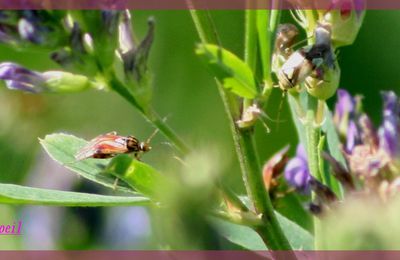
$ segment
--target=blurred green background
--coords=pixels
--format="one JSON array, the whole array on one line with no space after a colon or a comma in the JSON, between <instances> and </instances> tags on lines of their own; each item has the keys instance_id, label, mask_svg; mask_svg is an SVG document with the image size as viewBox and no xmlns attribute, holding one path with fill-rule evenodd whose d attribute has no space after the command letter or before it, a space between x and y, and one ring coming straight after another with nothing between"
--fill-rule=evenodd
<instances>
[{"instance_id":1,"label":"blurred green background","mask_svg":"<svg viewBox=\"0 0 400 260\"><path fill-rule=\"evenodd\" d=\"M31 95L0 88L0 182L63 189L57 181L62 182L65 174L75 189L96 192L103 192L101 188L86 183L73 174L69 174L60 166L42 167L40 162L47 160L37 139L54 132L66 132L88 139L105 132L116 131L124 135L132 134L143 140L149 136L153 129L142 117L121 98L113 93L93 91L69 95ZM133 18L136 35L143 36L146 31L147 17L154 16L156 23L155 43L151 52L150 66L154 74L154 107L163 116L168 116L168 123L193 147L217 147L227 164L224 174L224 182L235 187L238 192L243 191L238 163L234 152L232 139L223 107L219 98L214 80L193 52L198 39L188 12L183 11L133 11ZM339 58L342 74L340 87L348 89L352 94L359 93L365 96L364 103L365 109L378 125L381 114L381 101L379 92L388 88L397 92L400 85L399 61L400 57L400 11L368 11L361 31L354 45L340 50ZM109 214L115 209L98 209L93 211L81 212L74 210L67 211L68 218L59 217L59 213L54 213L56 225L64 232L59 241L44 248L126 248L122 245L113 247L97 238L102 234L91 227L94 223L104 224L106 218L102 215ZM285 145L291 144L292 153L298 141L285 104L280 118L286 121L277 126L275 122L268 122L272 131L268 136L261 125L257 130L257 145L263 162ZM243 56L244 11L213 11L212 14L221 37L223 46L239 56ZM0 61L15 61L29 68L41 71L58 68L50 61L48 53L34 52L19 52L6 46L0 46ZM159 134L153 141L154 150L144 156L145 161L161 169L164 163L163 158L170 158L174 155L170 147L161 143L166 141ZM0 206L0 224L11 222L23 218L30 219L29 214L21 207ZM0 237L0 249L29 248L29 240L36 240L35 235L28 237ZM281 92L276 89L266 112L272 118L277 118ZM126 246L130 248L151 248L151 227L144 236L139 238L138 244ZM78 217L87 214L93 221L89 224ZM51 170L39 180L40 172ZM290 21L289 14L284 14L283 21ZM38 228L38 234L47 228L43 226ZM41 181L54 177L55 181ZM334 99L328 102L333 105ZM68 229L64 224L69 222Z\"/></svg>"}]
</instances>

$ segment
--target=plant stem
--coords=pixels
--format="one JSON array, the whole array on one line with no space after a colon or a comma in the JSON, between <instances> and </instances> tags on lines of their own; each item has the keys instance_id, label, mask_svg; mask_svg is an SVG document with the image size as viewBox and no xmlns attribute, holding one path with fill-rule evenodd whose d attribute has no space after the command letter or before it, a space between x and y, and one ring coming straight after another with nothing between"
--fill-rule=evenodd
<instances>
[{"instance_id":1,"label":"plant stem","mask_svg":"<svg viewBox=\"0 0 400 260\"><path fill-rule=\"evenodd\" d=\"M108 84L109 84L111 88L115 91L132 105L140 112L142 116L157 128L183 155L189 153L190 149L166 123L166 122L159 117L153 110L146 110L142 108L131 93L123 85L114 75L110 75Z\"/></svg>"},{"instance_id":2,"label":"plant stem","mask_svg":"<svg viewBox=\"0 0 400 260\"><path fill-rule=\"evenodd\" d=\"M305 128L306 132L306 147L308 160L308 164L309 170L312 176L319 181L323 183L322 174L320 171L320 163L319 161L321 158L319 154L320 137L320 133L321 129L316 122L316 118L318 114L318 107L319 109L318 100L308 94ZM314 250L320 250L322 236L321 235L321 223L319 217L313 216L314 230ZM315 192L312 195L313 201L315 198Z\"/></svg>"},{"instance_id":3,"label":"plant stem","mask_svg":"<svg viewBox=\"0 0 400 260\"><path fill-rule=\"evenodd\" d=\"M227 112L234 141L236 150L242 170L242 174L248 195L252 200L256 212L261 215L263 225L256 230L262 238L270 250L291 250L290 244L283 233L274 213L269 197L262 180L261 171L253 143L251 130L239 130L236 126L234 116L238 113L232 110L238 106L234 104L235 100L230 97L232 93L228 93L220 84L217 84L224 105ZM215 31L215 26L211 31L209 25L214 26L210 18L210 14L206 11L194 10L193 7L190 11L196 28L202 42L207 43L219 44L219 40Z\"/></svg>"},{"instance_id":4,"label":"plant stem","mask_svg":"<svg viewBox=\"0 0 400 260\"><path fill-rule=\"evenodd\" d=\"M184 155L188 154L190 152L190 148L184 143L182 139L180 139L178 135L172 130L160 116L153 111L145 115L144 113L144 115L149 122L151 122L167 139L171 141L176 148Z\"/></svg>"}]
</instances>

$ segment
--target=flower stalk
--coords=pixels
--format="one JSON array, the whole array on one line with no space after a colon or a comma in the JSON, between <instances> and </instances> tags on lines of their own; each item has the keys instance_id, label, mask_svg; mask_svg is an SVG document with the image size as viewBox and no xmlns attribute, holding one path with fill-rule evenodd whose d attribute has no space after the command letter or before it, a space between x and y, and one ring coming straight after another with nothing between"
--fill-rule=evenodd
<instances>
[{"instance_id":1,"label":"flower stalk","mask_svg":"<svg viewBox=\"0 0 400 260\"><path fill-rule=\"evenodd\" d=\"M270 250L291 250L291 247L280 226L277 220L268 194L264 185L261 173L261 169L253 142L253 132L252 128L248 129L239 129L236 125L236 120L238 115L237 106L237 101L230 96L233 95L226 90L219 84L217 84L222 99L229 118L232 133L237 153L242 171L242 176L245 184L246 190L252 202L256 212L261 216L262 224L256 230L262 238ZM211 19L209 12L197 10L191 8L190 12L196 28L202 43L209 43L218 44L220 43ZM252 44L246 45L249 47L248 54L248 60L250 61L252 51L254 46L253 40L249 40ZM253 14L248 14L250 18L254 18ZM246 26L246 28L255 28L252 26Z\"/></svg>"}]
</instances>

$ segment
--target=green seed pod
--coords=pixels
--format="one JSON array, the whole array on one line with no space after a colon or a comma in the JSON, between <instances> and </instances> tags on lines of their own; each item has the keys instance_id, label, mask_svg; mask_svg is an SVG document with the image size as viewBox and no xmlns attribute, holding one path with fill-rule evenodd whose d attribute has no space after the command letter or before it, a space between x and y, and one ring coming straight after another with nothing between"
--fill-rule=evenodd
<instances>
[{"instance_id":1,"label":"green seed pod","mask_svg":"<svg viewBox=\"0 0 400 260\"><path fill-rule=\"evenodd\" d=\"M63 93L75 92L79 92L87 89L93 86L93 84L87 77L80 75L76 75L71 73L59 71L49 71L43 73L44 78L46 79L44 83L46 89L52 92Z\"/></svg>"}]
</instances>

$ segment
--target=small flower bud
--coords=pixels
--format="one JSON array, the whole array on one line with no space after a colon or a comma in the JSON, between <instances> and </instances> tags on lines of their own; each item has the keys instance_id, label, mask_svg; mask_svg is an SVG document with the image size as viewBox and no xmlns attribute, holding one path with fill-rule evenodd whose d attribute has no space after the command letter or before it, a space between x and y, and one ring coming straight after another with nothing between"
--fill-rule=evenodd
<instances>
[{"instance_id":1,"label":"small flower bud","mask_svg":"<svg viewBox=\"0 0 400 260\"><path fill-rule=\"evenodd\" d=\"M323 22L330 24L332 29L332 39L334 47L339 47L353 44L357 36L362 24L365 14L365 5L364 0L332 0L332 6L330 10L327 11L323 17Z\"/></svg>"},{"instance_id":2,"label":"small flower bud","mask_svg":"<svg viewBox=\"0 0 400 260\"><path fill-rule=\"evenodd\" d=\"M50 71L42 73L32 71L13 63L2 63L0 66L0 79L5 81L8 88L32 93L47 92L56 92L61 93L81 91L93 86L87 77L73 74L71 73L59 71Z\"/></svg>"},{"instance_id":3,"label":"small flower bud","mask_svg":"<svg viewBox=\"0 0 400 260\"><path fill-rule=\"evenodd\" d=\"M290 185L294 187L298 190L304 193L308 193L310 190L309 183L312 178L308 167L308 163L306 151L302 145L298 145L296 153L296 157L289 161L285 168L285 175L284 173L285 178Z\"/></svg>"},{"instance_id":4,"label":"small flower bud","mask_svg":"<svg viewBox=\"0 0 400 260\"><path fill-rule=\"evenodd\" d=\"M124 12L122 20L119 27L119 52L123 62L125 74L128 78L132 76L135 81L140 82L145 75L147 71L147 61L151 46L152 46L154 35L154 23L153 19L148 19L148 26L149 26L147 34L143 40L137 45L134 39L130 13L128 11Z\"/></svg>"},{"instance_id":5,"label":"small flower bud","mask_svg":"<svg viewBox=\"0 0 400 260\"><path fill-rule=\"evenodd\" d=\"M380 147L385 151L393 158L399 154L400 148L400 137L399 133L400 129L400 121L399 117L400 113L400 103L398 98L396 94L392 91L381 92L384 102L383 123L379 130Z\"/></svg>"},{"instance_id":6,"label":"small flower bud","mask_svg":"<svg viewBox=\"0 0 400 260\"><path fill-rule=\"evenodd\" d=\"M79 92L88 89L93 85L87 77L66 72L60 71L49 71L42 74L45 79L44 84L48 91L53 92L62 93L75 92Z\"/></svg>"},{"instance_id":7,"label":"small flower bud","mask_svg":"<svg viewBox=\"0 0 400 260\"><path fill-rule=\"evenodd\" d=\"M337 90L339 85L341 72L339 66L337 62L335 62L335 68L330 68L326 65L316 69L316 76L310 76L305 79L305 83L308 93L318 99L323 100L329 99L331 97L335 94Z\"/></svg>"},{"instance_id":8,"label":"small flower bud","mask_svg":"<svg viewBox=\"0 0 400 260\"><path fill-rule=\"evenodd\" d=\"M5 81L6 84L9 89L13 89L20 90L28 92L35 93L43 91L44 85L43 86L44 81L44 77L39 73L29 70L18 65L13 63L6 62L0 64L0 79Z\"/></svg>"}]
</instances>

